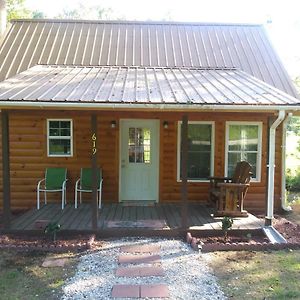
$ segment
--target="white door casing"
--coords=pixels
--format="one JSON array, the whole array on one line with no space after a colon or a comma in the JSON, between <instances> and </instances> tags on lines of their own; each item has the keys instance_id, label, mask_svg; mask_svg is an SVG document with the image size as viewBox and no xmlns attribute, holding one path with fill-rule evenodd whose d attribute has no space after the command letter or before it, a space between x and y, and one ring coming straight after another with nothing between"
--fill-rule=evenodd
<instances>
[{"instance_id":1,"label":"white door casing","mask_svg":"<svg viewBox=\"0 0 300 300\"><path fill-rule=\"evenodd\" d=\"M159 120L120 120L120 174L119 201L153 201L158 202L159 170Z\"/></svg>"}]
</instances>

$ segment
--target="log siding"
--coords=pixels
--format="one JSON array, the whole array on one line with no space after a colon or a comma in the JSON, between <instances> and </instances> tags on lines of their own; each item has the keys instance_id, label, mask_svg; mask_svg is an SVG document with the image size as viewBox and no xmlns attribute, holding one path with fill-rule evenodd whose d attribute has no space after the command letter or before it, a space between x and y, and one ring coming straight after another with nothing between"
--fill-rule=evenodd
<instances>
[{"instance_id":1,"label":"log siding","mask_svg":"<svg viewBox=\"0 0 300 300\"><path fill-rule=\"evenodd\" d=\"M75 182L79 175L81 167L89 167L91 163L91 143L90 139L91 127L90 123L91 111L51 111L11 110L10 115L10 126L9 131L10 147L11 201L12 209L26 209L36 206L36 185L38 180L44 176L45 167L57 167L62 166L68 168L67 202L74 204L74 188ZM262 147L261 182L252 182L245 203L245 208L251 211L257 211L264 212L266 198L267 174L267 164L268 120L273 114L264 113L194 112L187 113L173 112L97 111L97 125L98 165L102 167L104 179L103 186L103 203L117 203L119 198L119 125L121 119L155 119L160 120L160 157L159 184L159 201L163 203L172 202L179 202L181 198L181 182L177 182L177 153L178 121L182 120L182 115L187 114L189 121L213 121L215 125L214 176L224 176L225 152L225 139L226 121L239 121L262 122ZM47 122L49 118L62 119L68 118L73 120L73 157L47 157ZM281 182L281 154L282 132L281 126L276 132L276 163L275 186L275 210L279 210L280 204ZM188 200L204 204L208 202L209 182L188 182ZM59 196L49 194L49 202L59 202ZM0 184L0 207L3 207L2 196L2 178ZM117 128L112 128L110 123L116 120ZM168 128L163 127L163 121L168 121Z\"/></svg>"}]
</instances>

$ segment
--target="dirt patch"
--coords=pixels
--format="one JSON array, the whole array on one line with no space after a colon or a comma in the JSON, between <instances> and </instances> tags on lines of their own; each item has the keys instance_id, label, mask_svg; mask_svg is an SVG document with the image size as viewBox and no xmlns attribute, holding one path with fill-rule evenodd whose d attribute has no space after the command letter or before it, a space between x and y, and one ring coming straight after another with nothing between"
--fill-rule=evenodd
<instances>
[{"instance_id":1,"label":"dirt patch","mask_svg":"<svg viewBox=\"0 0 300 300\"><path fill-rule=\"evenodd\" d=\"M229 235L227 239L225 240L223 236L213 236L201 238L201 242L206 243L218 243L222 244L233 243L247 243L251 244L268 242L268 239L265 237L261 235L262 236L257 235L247 234L245 235L240 235L242 236L234 235Z\"/></svg>"},{"instance_id":2,"label":"dirt patch","mask_svg":"<svg viewBox=\"0 0 300 300\"><path fill-rule=\"evenodd\" d=\"M300 245L300 225L297 224L288 220L285 218L280 216L276 216L274 220L273 225L276 230L281 233L284 238L290 243L299 243Z\"/></svg>"}]
</instances>

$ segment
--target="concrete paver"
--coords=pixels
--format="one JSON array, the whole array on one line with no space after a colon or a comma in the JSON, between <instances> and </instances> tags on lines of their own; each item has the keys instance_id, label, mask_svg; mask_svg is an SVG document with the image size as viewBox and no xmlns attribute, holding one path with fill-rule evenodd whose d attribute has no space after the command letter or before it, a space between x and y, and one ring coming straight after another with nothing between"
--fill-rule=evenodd
<instances>
[{"instance_id":1,"label":"concrete paver","mask_svg":"<svg viewBox=\"0 0 300 300\"><path fill-rule=\"evenodd\" d=\"M112 297L115 298L124 298L128 297L135 298L139 298L140 296L140 286L138 285L124 285L118 284L120 285L114 285L112 291Z\"/></svg>"},{"instance_id":2,"label":"concrete paver","mask_svg":"<svg viewBox=\"0 0 300 300\"><path fill-rule=\"evenodd\" d=\"M151 266L149 267L121 267L116 270L116 276L121 277L137 277L156 276L164 276L164 271L162 267L155 267Z\"/></svg>"},{"instance_id":3,"label":"concrete paver","mask_svg":"<svg viewBox=\"0 0 300 300\"><path fill-rule=\"evenodd\" d=\"M140 296L140 297L145 298L168 298L169 296L169 290L167 285L163 284L158 284L154 285L141 285Z\"/></svg>"},{"instance_id":4,"label":"concrete paver","mask_svg":"<svg viewBox=\"0 0 300 300\"><path fill-rule=\"evenodd\" d=\"M118 260L119 264L132 264L153 263L157 263L161 261L161 256L159 255L153 255L149 254L151 255L119 255L119 256Z\"/></svg>"},{"instance_id":5,"label":"concrete paver","mask_svg":"<svg viewBox=\"0 0 300 300\"><path fill-rule=\"evenodd\" d=\"M157 245L133 245L129 246L122 246L120 250L122 251L120 252L135 253L156 253L160 251L160 247Z\"/></svg>"}]
</instances>

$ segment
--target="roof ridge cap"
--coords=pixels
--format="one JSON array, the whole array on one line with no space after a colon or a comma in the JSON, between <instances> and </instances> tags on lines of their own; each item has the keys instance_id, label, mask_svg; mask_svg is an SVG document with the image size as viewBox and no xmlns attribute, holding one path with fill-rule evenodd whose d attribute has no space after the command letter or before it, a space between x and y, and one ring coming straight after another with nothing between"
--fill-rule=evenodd
<instances>
[{"instance_id":1,"label":"roof ridge cap","mask_svg":"<svg viewBox=\"0 0 300 300\"><path fill-rule=\"evenodd\" d=\"M13 23L16 22L29 22L44 23L48 22L57 23L88 23L111 24L117 24L140 25L166 25L197 26L245 26L252 27L263 26L263 23L243 23L239 22L235 23L227 22L207 22L173 21L161 21L155 20L151 21L129 20L89 20L77 19L79 20L73 19L12 19L9 21Z\"/></svg>"}]
</instances>

